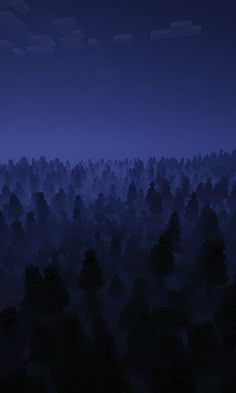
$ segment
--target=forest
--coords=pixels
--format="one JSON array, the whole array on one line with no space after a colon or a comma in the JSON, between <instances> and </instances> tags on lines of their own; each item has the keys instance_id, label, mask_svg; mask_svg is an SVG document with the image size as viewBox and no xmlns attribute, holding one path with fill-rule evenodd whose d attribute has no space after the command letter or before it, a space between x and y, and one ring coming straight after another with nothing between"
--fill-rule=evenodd
<instances>
[{"instance_id":1,"label":"forest","mask_svg":"<svg viewBox=\"0 0 236 393\"><path fill-rule=\"evenodd\" d=\"M229 153L220 152L186 158L151 157L147 160L137 159L86 161L78 161L76 165L56 159L50 161L44 157L28 160L25 156L15 162L0 163L0 393L181 393L236 393L236 150Z\"/></svg>"}]
</instances>

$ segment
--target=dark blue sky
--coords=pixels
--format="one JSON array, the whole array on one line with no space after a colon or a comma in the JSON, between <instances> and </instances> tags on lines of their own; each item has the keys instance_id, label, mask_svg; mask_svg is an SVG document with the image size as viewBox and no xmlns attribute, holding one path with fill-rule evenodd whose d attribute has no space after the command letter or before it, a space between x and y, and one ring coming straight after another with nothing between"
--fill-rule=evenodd
<instances>
[{"instance_id":1,"label":"dark blue sky","mask_svg":"<svg viewBox=\"0 0 236 393\"><path fill-rule=\"evenodd\" d=\"M9 158L17 159L20 155L68 158L74 161L81 158L112 158L163 155L188 156L199 152L203 153L221 149L230 150L236 147L236 53L235 48L236 36L232 5L225 3L218 6L209 0L183 1L120 0L116 2L87 0L63 0L57 2L48 0L3 0L0 12L0 131L1 137L0 156L3 161ZM173 22L192 21L193 26L202 26L198 35L180 34L168 39L150 40L150 31L168 29ZM113 42L113 35L132 33L132 43L128 45L118 45ZM95 48L88 46L88 38L96 38L101 43ZM81 30L81 47L76 47ZM43 33L44 38L31 37Z\"/></svg>"}]
</instances>

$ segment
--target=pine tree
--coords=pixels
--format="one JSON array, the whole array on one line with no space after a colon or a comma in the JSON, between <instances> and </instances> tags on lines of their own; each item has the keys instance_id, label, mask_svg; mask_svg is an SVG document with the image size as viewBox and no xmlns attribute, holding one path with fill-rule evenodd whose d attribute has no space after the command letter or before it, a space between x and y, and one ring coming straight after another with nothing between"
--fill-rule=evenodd
<instances>
[{"instance_id":1,"label":"pine tree","mask_svg":"<svg viewBox=\"0 0 236 393\"><path fill-rule=\"evenodd\" d=\"M85 252L83 264L80 273L79 282L80 288L86 291L91 292L95 292L95 293L100 289L101 289L104 283L103 275L97 259L96 253L94 250L90 249Z\"/></svg>"},{"instance_id":2,"label":"pine tree","mask_svg":"<svg viewBox=\"0 0 236 393\"><path fill-rule=\"evenodd\" d=\"M127 201L129 205L133 205L133 203L137 200L138 196L136 188L135 183L132 181L129 186L127 194Z\"/></svg>"},{"instance_id":3,"label":"pine tree","mask_svg":"<svg viewBox=\"0 0 236 393\"><path fill-rule=\"evenodd\" d=\"M187 204L185 211L185 216L188 221L193 222L197 219L199 210L199 206L197 198L197 194L194 192L193 192Z\"/></svg>"},{"instance_id":4,"label":"pine tree","mask_svg":"<svg viewBox=\"0 0 236 393\"><path fill-rule=\"evenodd\" d=\"M179 216L177 212L173 212L171 216L170 217L167 228L167 233L168 233L170 238L171 244L174 250L180 245L181 238L180 231L181 233L180 226L180 221Z\"/></svg>"},{"instance_id":5,"label":"pine tree","mask_svg":"<svg viewBox=\"0 0 236 393\"><path fill-rule=\"evenodd\" d=\"M150 253L150 260L152 269L155 274L160 278L164 278L168 276L168 275L172 273L175 267L175 263L173 251L169 234L165 232L161 234L158 244L153 246Z\"/></svg>"},{"instance_id":6,"label":"pine tree","mask_svg":"<svg viewBox=\"0 0 236 393\"><path fill-rule=\"evenodd\" d=\"M203 247L201 256L200 269L201 275L203 279L204 279L208 286L213 286L224 285L227 281L227 268L225 251L225 247L223 238L217 238L215 239L209 239L205 241Z\"/></svg>"},{"instance_id":7,"label":"pine tree","mask_svg":"<svg viewBox=\"0 0 236 393\"><path fill-rule=\"evenodd\" d=\"M63 281L59 267L56 263L50 263L44 271L44 307L45 311L54 314L56 314L61 311L68 306L70 298L69 297L69 292L66 287Z\"/></svg>"},{"instance_id":8,"label":"pine tree","mask_svg":"<svg viewBox=\"0 0 236 393\"><path fill-rule=\"evenodd\" d=\"M151 212L155 214L161 214L162 210L162 203L160 193L156 191L154 182L151 182L146 196L146 202Z\"/></svg>"},{"instance_id":9,"label":"pine tree","mask_svg":"<svg viewBox=\"0 0 236 393\"><path fill-rule=\"evenodd\" d=\"M43 304L43 289L44 291L43 282L43 278L39 268L32 266L28 266L30 267L26 268L24 280L25 295L24 296L24 305L25 305L27 309L36 311L41 310L42 310Z\"/></svg>"}]
</instances>

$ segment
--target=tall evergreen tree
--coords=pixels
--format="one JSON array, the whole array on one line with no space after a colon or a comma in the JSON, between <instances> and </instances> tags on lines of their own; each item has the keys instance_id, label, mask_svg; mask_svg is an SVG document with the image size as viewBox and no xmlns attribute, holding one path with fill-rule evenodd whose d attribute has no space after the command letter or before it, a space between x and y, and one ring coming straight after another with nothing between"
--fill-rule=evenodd
<instances>
[{"instance_id":1,"label":"tall evergreen tree","mask_svg":"<svg viewBox=\"0 0 236 393\"><path fill-rule=\"evenodd\" d=\"M161 234L158 244L153 246L150 253L150 260L152 269L155 274L160 278L164 278L168 276L168 275L172 273L175 267L175 261L170 237L168 233L166 232L165 232Z\"/></svg>"},{"instance_id":2,"label":"tall evergreen tree","mask_svg":"<svg viewBox=\"0 0 236 393\"><path fill-rule=\"evenodd\" d=\"M129 205L133 205L136 200L137 200L138 196L136 188L135 183L132 181L129 186L127 194L127 201Z\"/></svg>"},{"instance_id":3,"label":"tall evergreen tree","mask_svg":"<svg viewBox=\"0 0 236 393\"><path fill-rule=\"evenodd\" d=\"M171 244L174 250L180 245L181 240L181 236L180 221L178 213L174 211L171 215L167 226L167 233L168 233L170 238Z\"/></svg>"},{"instance_id":4,"label":"tall evergreen tree","mask_svg":"<svg viewBox=\"0 0 236 393\"><path fill-rule=\"evenodd\" d=\"M199 206L197 198L197 195L194 191L191 195L186 207L185 212L185 216L188 221L192 223L194 223L197 219L199 211Z\"/></svg>"},{"instance_id":5,"label":"tall evergreen tree","mask_svg":"<svg viewBox=\"0 0 236 393\"><path fill-rule=\"evenodd\" d=\"M104 283L103 275L97 259L96 253L94 250L90 249L85 252L84 257L83 264L80 273L79 282L80 288L88 292L92 292L96 293L97 291L103 287Z\"/></svg>"},{"instance_id":6,"label":"tall evergreen tree","mask_svg":"<svg viewBox=\"0 0 236 393\"><path fill-rule=\"evenodd\" d=\"M157 192L155 188L155 183L153 182L151 182L146 196L146 202L151 212L155 214L161 214L162 210L162 202L161 198L160 193Z\"/></svg>"},{"instance_id":7,"label":"tall evergreen tree","mask_svg":"<svg viewBox=\"0 0 236 393\"><path fill-rule=\"evenodd\" d=\"M200 266L200 270L202 278L206 281L207 285L211 286L224 285L227 281L227 268L225 251L225 247L223 238L219 238L217 239L209 239L205 241L203 247L201 257Z\"/></svg>"}]
</instances>

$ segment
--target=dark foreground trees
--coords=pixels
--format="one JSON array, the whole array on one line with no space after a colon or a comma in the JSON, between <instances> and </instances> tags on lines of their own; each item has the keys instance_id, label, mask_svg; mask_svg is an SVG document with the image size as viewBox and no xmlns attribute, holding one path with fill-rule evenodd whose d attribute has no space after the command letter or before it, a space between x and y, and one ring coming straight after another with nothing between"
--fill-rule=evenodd
<instances>
[{"instance_id":1,"label":"dark foreground trees","mask_svg":"<svg viewBox=\"0 0 236 393\"><path fill-rule=\"evenodd\" d=\"M197 156L189 160L170 158L150 158L146 163L139 159L91 162L80 162L73 166L60 160L48 161L43 158L29 162L24 158L17 163L0 164L0 392L79 393L107 392L200 393L206 392L235 393L236 314L235 267L236 255L235 182L236 152Z\"/></svg>"}]
</instances>

